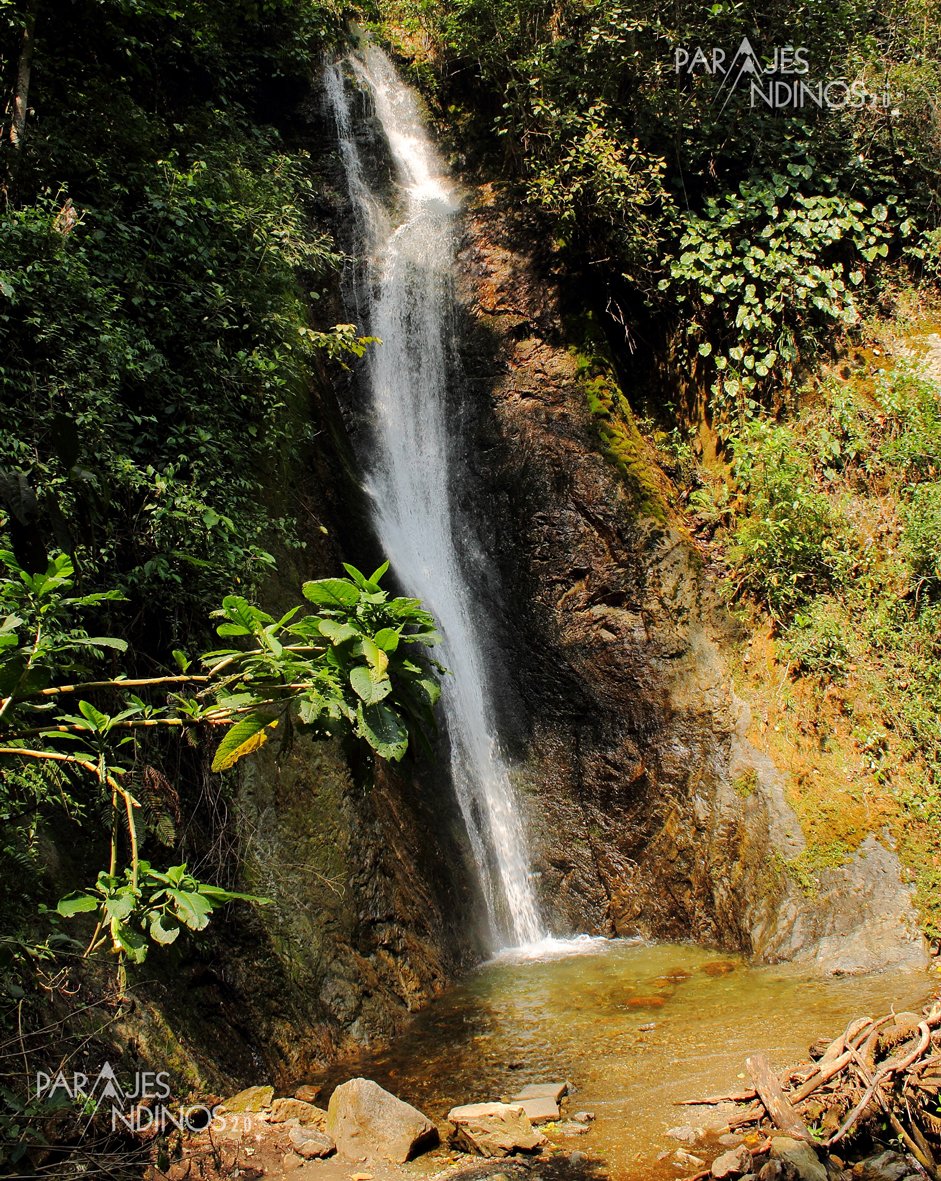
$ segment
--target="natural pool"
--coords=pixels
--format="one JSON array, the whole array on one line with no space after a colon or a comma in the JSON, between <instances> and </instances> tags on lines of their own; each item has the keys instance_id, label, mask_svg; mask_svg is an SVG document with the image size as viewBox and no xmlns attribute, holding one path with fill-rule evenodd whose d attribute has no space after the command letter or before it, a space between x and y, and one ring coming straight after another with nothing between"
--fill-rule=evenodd
<instances>
[{"instance_id":1,"label":"natural pool","mask_svg":"<svg viewBox=\"0 0 941 1181\"><path fill-rule=\"evenodd\" d=\"M566 1152L580 1150L618 1181L650 1181L683 1175L669 1157L659 1160L657 1155L680 1146L663 1136L667 1128L690 1121L686 1109L674 1105L679 1100L741 1089L746 1055L764 1049L779 1069L806 1055L808 1045L819 1036L836 1036L854 1016L921 1008L933 991L926 974L894 973L858 978L821 978L798 966L756 966L697 947L588 939L565 953L527 960L509 956L485 964L414 1019L390 1050L345 1062L325 1080L331 1086L359 1073L421 1108L447 1132L446 1115L452 1105L507 1097L526 1083L568 1078L573 1086L568 1112L586 1109L597 1115L588 1135L562 1141Z\"/></svg>"}]
</instances>

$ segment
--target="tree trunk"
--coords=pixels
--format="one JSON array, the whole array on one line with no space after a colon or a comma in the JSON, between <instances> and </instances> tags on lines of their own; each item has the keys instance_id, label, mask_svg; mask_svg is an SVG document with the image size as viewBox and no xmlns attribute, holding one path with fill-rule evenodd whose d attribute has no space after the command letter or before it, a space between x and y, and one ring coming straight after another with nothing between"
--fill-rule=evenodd
<instances>
[{"instance_id":1,"label":"tree trunk","mask_svg":"<svg viewBox=\"0 0 941 1181\"><path fill-rule=\"evenodd\" d=\"M16 81L13 96L13 110L9 136L12 147L19 148L23 140L25 129L34 45L35 26L39 0L30 0L25 17Z\"/></svg>"}]
</instances>

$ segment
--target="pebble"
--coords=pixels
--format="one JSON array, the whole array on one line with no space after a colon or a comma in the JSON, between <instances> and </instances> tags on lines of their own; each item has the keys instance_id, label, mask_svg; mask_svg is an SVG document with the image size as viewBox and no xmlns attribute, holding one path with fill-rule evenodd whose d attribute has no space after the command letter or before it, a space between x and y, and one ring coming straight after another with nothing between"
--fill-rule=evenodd
<instances>
[{"instance_id":1,"label":"pebble","mask_svg":"<svg viewBox=\"0 0 941 1181\"><path fill-rule=\"evenodd\" d=\"M576 1150L569 1154L568 1160L572 1164L579 1164L587 1160L587 1154L579 1150Z\"/></svg>"},{"instance_id":2,"label":"pebble","mask_svg":"<svg viewBox=\"0 0 941 1181\"><path fill-rule=\"evenodd\" d=\"M674 1153L673 1159L679 1165L693 1169L700 1169L705 1165L705 1161L701 1158L684 1150L680 1149Z\"/></svg>"},{"instance_id":3,"label":"pebble","mask_svg":"<svg viewBox=\"0 0 941 1181\"><path fill-rule=\"evenodd\" d=\"M580 1111L575 1113L571 1117L571 1119L576 1122L586 1124L594 1121L596 1117L594 1112L586 1111Z\"/></svg>"},{"instance_id":4,"label":"pebble","mask_svg":"<svg viewBox=\"0 0 941 1181\"><path fill-rule=\"evenodd\" d=\"M657 1022L650 1022L641 1025L637 1028L641 1032L646 1032L651 1031L657 1028Z\"/></svg>"}]
</instances>

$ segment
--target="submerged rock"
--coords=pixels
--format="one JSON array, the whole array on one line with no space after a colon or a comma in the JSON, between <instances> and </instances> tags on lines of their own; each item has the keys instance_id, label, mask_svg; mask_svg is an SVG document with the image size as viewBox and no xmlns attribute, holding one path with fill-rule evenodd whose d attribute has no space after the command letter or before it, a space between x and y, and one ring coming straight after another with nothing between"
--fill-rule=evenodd
<instances>
[{"instance_id":1,"label":"submerged rock","mask_svg":"<svg viewBox=\"0 0 941 1181\"><path fill-rule=\"evenodd\" d=\"M325 1131L335 1140L338 1152L354 1159L379 1157L402 1164L417 1153L436 1144L439 1137L435 1125L416 1108L392 1095L373 1081L356 1077L343 1084L334 1091L329 1103Z\"/></svg>"},{"instance_id":2,"label":"submerged rock","mask_svg":"<svg viewBox=\"0 0 941 1181\"><path fill-rule=\"evenodd\" d=\"M674 1127L667 1130L666 1135L671 1138L686 1144L695 1144L702 1136L704 1130L688 1124Z\"/></svg>"},{"instance_id":3,"label":"submerged rock","mask_svg":"<svg viewBox=\"0 0 941 1181\"><path fill-rule=\"evenodd\" d=\"M455 1107L448 1113L448 1119L455 1127L454 1141L469 1151L486 1157L505 1156L516 1151L532 1151L546 1142L546 1138L536 1130L520 1104L480 1103Z\"/></svg>"}]
</instances>

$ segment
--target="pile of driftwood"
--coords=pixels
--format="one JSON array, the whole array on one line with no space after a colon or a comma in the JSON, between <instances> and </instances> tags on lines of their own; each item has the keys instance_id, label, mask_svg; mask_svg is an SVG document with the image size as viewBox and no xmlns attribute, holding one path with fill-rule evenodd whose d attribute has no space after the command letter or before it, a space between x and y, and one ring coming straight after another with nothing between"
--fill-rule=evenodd
<instances>
[{"instance_id":1,"label":"pile of driftwood","mask_svg":"<svg viewBox=\"0 0 941 1181\"><path fill-rule=\"evenodd\" d=\"M755 1055L745 1062L754 1088L738 1094L686 1101L691 1105L732 1100L746 1108L728 1121L732 1130L767 1132L771 1128L830 1153L840 1152L841 1143L862 1136L884 1136L886 1123L934 1181L941 1181L941 999L919 1013L890 1013L877 1019L860 1018L850 1023L842 1034L833 1041L820 1040L810 1049L811 1059L777 1077L765 1055Z\"/></svg>"}]
</instances>

